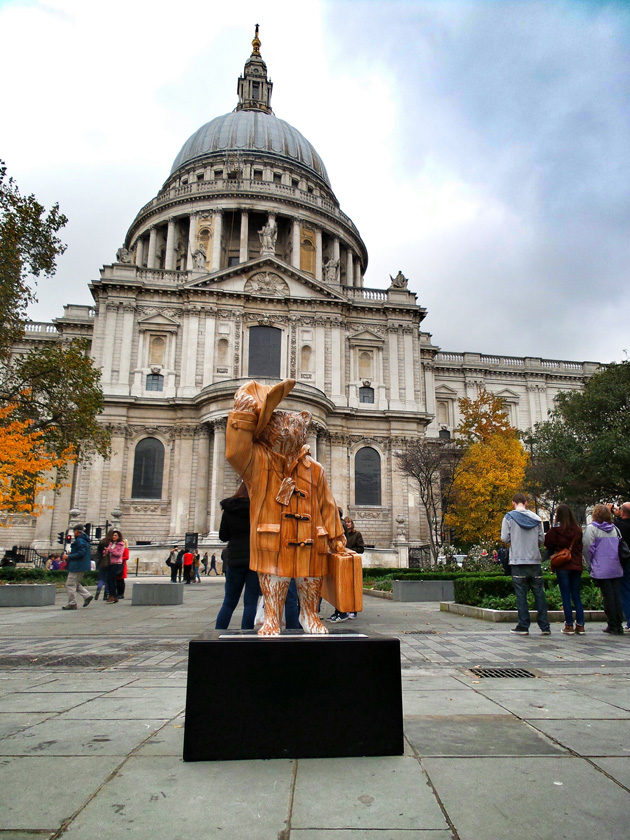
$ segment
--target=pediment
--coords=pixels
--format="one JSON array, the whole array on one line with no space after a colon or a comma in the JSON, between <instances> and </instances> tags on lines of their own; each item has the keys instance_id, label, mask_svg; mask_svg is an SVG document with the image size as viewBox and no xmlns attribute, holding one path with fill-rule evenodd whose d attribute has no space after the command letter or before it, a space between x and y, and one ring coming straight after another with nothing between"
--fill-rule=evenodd
<instances>
[{"instance_id":1,"label":"pediment","mask_svg":"<svg viewBox=\"0 0 630 840\"><path fill-rule=\"evenodd\" d=\"M156 312L156 313L148 315L138 320L138 328L141 330L154 329L160 329L170 331L177 330L179 325L177 320L160 312Z\"/></svg>"},{"instance_id":2,"label":"pediment","mask_svg":"<svg viewBox=\"0 0 630 840\"><path fill-rule=\"evenodd\" d=\"M339 292L298 269L274 257L265 257L235 265L221 271L198 276L184 284L183 288L189 290L195 289L264 298L292 298L321 299L345 301L345 297Z\"/></svg>"},{"instance_id":3,"label":"pediment","mask_svg":"<svg viewBox=\"0 0 630 840\"><path fill-rule=\"evenodd\" d=\"M385 343L383 337L368 329L365 329L348 337L348 342L352 345L376 345L381 346Z\"/></svg>"},{"instance_id":4,"label":"pediment","mask_svg":"<svg viewBox=\"0 0 630 840\"><path fill-rule=\"evenodd\" d=\"M519 394L509 389L505 389L499 392L494 395L507 401L505 402L511 403L518 402L520 398Z\"/></svg>"},{"instance_id":5,"label":"pediment","mask_svg":"<svg viewBox=\"0 0 630 840\"><path fill-rule=\"evenodd\" d=\"M454 389L446 385L442 384L435 387L435 393L436 397L441 397L444 399L454 399L458 398L458 392Z\"/></svg>"}]
</instances>

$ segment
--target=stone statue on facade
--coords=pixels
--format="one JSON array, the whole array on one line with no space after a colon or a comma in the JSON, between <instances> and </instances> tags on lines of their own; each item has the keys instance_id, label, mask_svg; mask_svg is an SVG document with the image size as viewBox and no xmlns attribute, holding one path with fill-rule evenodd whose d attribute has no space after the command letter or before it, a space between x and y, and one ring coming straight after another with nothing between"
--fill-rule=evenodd
<instances>
[{"instance_id":1,"label":"stone statue on facade","mask_svg":"<svg viewBox=\"0 0 630 840\"><path fill-rule=\"evenodd\" d=\"M258 635L279 635L280 620L291 578L295 577L300 605L300 624L307 634L324 634L328 631L319 618L318 610L323 578L329 571L329 558L355 554L347 550L342 522L322 466L313 459L305 442L311 416L307 411L280 411L275 409L294 387L296 381L288 379L272 387L251 381L240 387L235 394L233 410L229 413L226 434L226 458L246 483L250 499L250 568L258 572L265 605L265 618Z\"/></svg>"},{"instance_id":2,"label":"stone statue on facade","mask_svg":"<svg viewBox=\"0 0 630 840\"><path fill-rule=\"evenodd\" d=\"M196 270L204 270L206 267L206 253L204 248L202 244L199 244L198 248L193 252L193 265Z\"/></svg>"},{"instance_id":3,"label":"stone statue on facade","mask_svg":"<svg viewBox=\"0 0 630 840\"><path fill-rule=\"evenodd\" d=\"M123 246L117 250L116 256L116 260L118 263L129 264L132 262L132 254L127 248Z\"/></svg>"},{"instance_id":4,"label":"stone statue on facade","mask_svg":"<svg viewBox=\"0 0 630 840\"><path fill-rule=\"evenodd\" d=\"M268 253L275 254L275 247L277 239L277 225L273 219L269 219L267 223L258 232L261 244L261 251L263 254Z\"/></svg>"},{"instance_id":5,"label":"stone statue on facade","mask_svg":"<svg viewBox=\"0 0 630 840\"><path fill-rule=\"evenodd\" d=\"M325 282L332 283L338 282L339 260L335 260L331 257L323 264Z\"/></svg>"},{"instance_id":6,"label":"stone statue on facade","mask_svg":"<svg viewBox=\"0 0 630 840\"><path fill-rule=\"evenodd\" d=\"M408 279L403 274L399 269L399 271L395 278L390 275L391 287L396 288L403 289L407 289Z\"/></svg>"}]
</instances>

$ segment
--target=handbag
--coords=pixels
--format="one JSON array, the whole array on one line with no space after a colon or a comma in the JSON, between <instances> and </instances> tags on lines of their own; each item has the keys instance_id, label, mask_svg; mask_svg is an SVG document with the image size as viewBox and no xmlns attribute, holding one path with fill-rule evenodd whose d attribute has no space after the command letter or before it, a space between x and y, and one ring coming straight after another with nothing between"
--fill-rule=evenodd
<instances>
[{"instance_id":1,"label":"handbag","mask_svg":"<svg viewBox=\"0 0 630 840\"><path fill-rule=\"evenodd\" d=\"M552 571L556 572L562 569L571 562L572 556L572 550L577 538L574 538L569 548L561 549L550 556L550 566Z\"/></svg>"},{"instance_id":2,"label":"handbag","mask_svg":"<svg viewBox=\"0 0 630 840\"><path fill-rule=\"evenodd\" d=\"M624 569L630 564L630 548L621 534L621 533L616 526L616 530L619 537L618 552L619 561Z\"/></svg>"}]
</instances>

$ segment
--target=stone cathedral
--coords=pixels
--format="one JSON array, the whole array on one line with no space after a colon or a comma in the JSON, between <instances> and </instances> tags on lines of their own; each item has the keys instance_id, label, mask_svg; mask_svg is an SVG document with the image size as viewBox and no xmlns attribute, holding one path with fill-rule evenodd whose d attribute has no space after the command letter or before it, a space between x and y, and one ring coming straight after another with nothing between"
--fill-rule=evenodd
<instances>
[{"instance_id":1,"label":"stone cathedral","mask_svg":"<svg viewBox=\"0 0 630 840\"><path fill-rule=\"evenodd\" d=\"M52 324L27 324L26 343L90 336L93 358L101 370L107 409L101 419L113 429L112 456L76 468L71 485L41 517L16 521L3 532L3 543L48 548L71 518L101 526L114 515L130 542L171 543L188 532L197 532L203 545L218 546L219 501L235 491L240 480L225 461L225 425L235 391L247 378L270 382L291 376L298 383L283 407L312 412L309 442L313 455L323 464L338 504L353 518L367 545L387 549L396 544L426 544L428 527L413 487L397 469L393 453L410 438L448 436L458 422L457 398L475 395L479 384L505 398L512 423L524 429L545 417L559 391L579 388L596 364L443 352L422 328L426 314L401 271L392 276L387 290L364 287L368 253L358 229L340 207L321 158L302 134L271 111L272 88L257 33L239 81L236 109L205 124L184 143L160 192L138 212L115 259L90 286L95 307L68 305Z\"/></svg>"}]
</instances>

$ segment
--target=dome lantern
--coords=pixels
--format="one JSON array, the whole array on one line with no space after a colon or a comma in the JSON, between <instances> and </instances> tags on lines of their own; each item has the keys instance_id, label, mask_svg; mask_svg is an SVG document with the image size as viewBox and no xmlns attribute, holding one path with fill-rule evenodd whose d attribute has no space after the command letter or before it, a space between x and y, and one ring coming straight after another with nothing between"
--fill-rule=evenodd
<instances>
[{"instance_id":1,"label":"dome lantern","mask_svg":"<svg viewBox=\"0 0 630 840\"><path fill-rule=\"evenodd\" d=\"M259 24L255 26L255 36L252 42L252 54L245 64L243 76L239 77L237 90L239 99L236 110L249 110L262 111L268 114L272 113L270 102L273 85L267 76L267 67L260 54Z\"/></svg>"}]
</instances>

